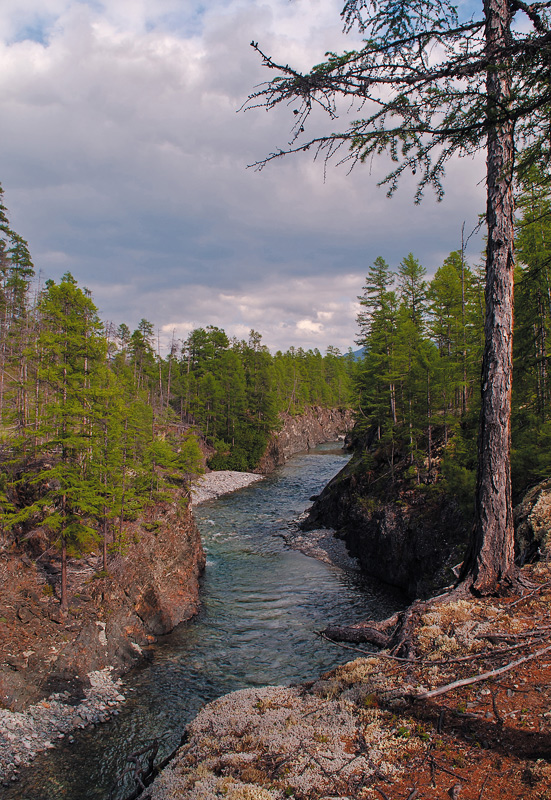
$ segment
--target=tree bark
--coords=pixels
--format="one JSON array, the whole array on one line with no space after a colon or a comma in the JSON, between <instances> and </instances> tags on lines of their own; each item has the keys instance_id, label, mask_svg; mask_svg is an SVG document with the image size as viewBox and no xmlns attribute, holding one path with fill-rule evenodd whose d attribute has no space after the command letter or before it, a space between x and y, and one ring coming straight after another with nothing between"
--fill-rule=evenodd
<instances>
[{"instance_id":1,"label":"tree bark","mask_svg":"<svg viewBox=\"0 0 551 800\"><path fill-rule=\"evenodd\" d=\"M60 605L62 613L66 613L68 609L67 575L67 548L65 532L66 531L62 530L62 539L61 537L62 547L61 572L61 590Z\"/></svg>"},{"instance_id":2,"label":"tree bark","mask_svg":"<svg viewBox=\"0 0 551 800\"><path fill-rule=\"evenodd\" d=\"M478 444L478 469L475 508L475 527L470 549L464 563L462 575L477 594L489 594L506 589L514 577L514 537L510 473L513 310L513 246L514 240L513 217L514 205L512 179L514 160L513 124L509 121L497 121L489 130L487 144L487 230L485 343L482 372L482 403ZM495 50L509 43L511 18L508 0L484 0L487 51L491 57ZM507 63L493 63L487 74L488 116L490 121L508 105L511 94L511 79Z\"/></svg>"}]
</instances>

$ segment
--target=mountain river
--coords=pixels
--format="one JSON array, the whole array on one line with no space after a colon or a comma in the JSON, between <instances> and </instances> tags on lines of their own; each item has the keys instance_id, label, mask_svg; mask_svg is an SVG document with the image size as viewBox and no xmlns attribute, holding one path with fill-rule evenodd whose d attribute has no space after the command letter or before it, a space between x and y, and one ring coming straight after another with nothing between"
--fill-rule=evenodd
<instances>
[{"instance_id":1,"label":"mountain river","mask_svg":"<svg viewBox=\"0 0 551 800\"><path fill-rule=\"evenodd\" d=\"M316 636L314 632L330 624L355 622L367 617L383 617L400 607L400 600L372 586L356 572L345 571L290 549L283 540L293 522L309 505L309 496L316 494L343 467L348 456L333 443L299 455L260 483L194 508L207 554L207 566L202 589L202 609L198 616L159 641L150 660L124 677L121 691L128 699L109 722L74 734L74 743L65 742L38 756L16 785L0 792L5 800L121 800L130 794L134 784L116 779L125 770L125 758L156 738L160 740L159 757L164 757L178 746L184 726L206 702L239 688L272 684L286 684L315 678L322 672L353 658L353 654Z\"/></svg>"}]
</instances>

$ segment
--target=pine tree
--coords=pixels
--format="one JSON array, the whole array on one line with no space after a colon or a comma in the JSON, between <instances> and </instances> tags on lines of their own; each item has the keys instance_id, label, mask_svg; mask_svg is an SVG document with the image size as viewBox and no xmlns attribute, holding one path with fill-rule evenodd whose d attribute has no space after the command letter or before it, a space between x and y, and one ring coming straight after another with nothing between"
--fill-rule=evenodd
<instances>
[{"instance_id":1,"label":"pine tree","mask_svg":"<svg viewBox=\"0 0 551 800\"><path fill-rule=\"evenodd\" d=\"M442 180L446 163L455 154L467 155L486 149L487 224L485 346L484 351L474 535L460 576L474 592L488 594L511 585L515 578L513 523L510 466L514 240L513 191L516 152L523 150L522 169L536 163L548 170L551 153L550 81L551 21L545 4L505 0L484 0L481 18L459 19L456 7L440 0L369 3L365 0L347 0L342 14L348 30L356 23L364 34L364 47L341 54L327 53L327 59L305 74L284 63L277 63L252 42L266 66L278 75L248 97L248 107L286 105L294 109L294 137L287 149L279 149L257 163L258 168L289 153L312 150L329 158L345 148L344 160L363 163L386 151L394 164L384 181L392 195L404 171L420 174L416 198L419 202L426 186L433 186L439 198L443 196ZM353 119L342 132L303 137L312 109L324 108L333 120L340 118L338 103L343 99L348 107L355 104L366 116ZM524 24L516 24L522 14Z\"/></svg>"},{"instance_id":2,"label":"pine tree","mask_svg":"<svg viewBox=\"0 0 551 800\"><path fill-rule=\"evenodd\" d=\"M39 499L32 505L14 514L9 522L13 527L39 512L43 526L51 532L60 546L62 562L61 587L61 608L67 611L67 550L78 552L96 533L87 520L98 512L98 493L86 470L93 451L89 394L98 375L97 369L105 360L105 342L96 309L91 300L77 285L73 277L68 272L59 284L48 281L39 305L41 328L37 343L43 354L38 371L38 379L45 395L38 431L33 432L41 451L53 463L47 463L33 475L32 482L42 487Z\"/></svg>"}]
</instances>

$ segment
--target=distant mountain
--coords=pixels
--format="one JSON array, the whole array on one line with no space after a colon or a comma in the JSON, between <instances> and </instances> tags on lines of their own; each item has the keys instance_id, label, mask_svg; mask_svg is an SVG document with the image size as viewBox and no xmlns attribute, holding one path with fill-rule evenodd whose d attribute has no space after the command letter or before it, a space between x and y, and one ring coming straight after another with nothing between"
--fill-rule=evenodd
<instances>
[{"instance_id":1,"label":"distant mountain","mask_svg":"<svg viewBox=\"0 0 551 800\"><path fill-rule=\"evenodd\" d=\"M363 347L355 351L352 351L352 354L355 361L359 360L364 356L365 352L365 347Z\"/></svg>"}]
</instances>

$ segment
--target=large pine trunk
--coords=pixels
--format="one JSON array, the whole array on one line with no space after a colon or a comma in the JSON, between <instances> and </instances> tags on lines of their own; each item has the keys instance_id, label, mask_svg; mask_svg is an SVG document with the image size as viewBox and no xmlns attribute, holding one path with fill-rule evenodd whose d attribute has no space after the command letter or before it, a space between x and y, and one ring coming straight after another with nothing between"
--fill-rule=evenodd
<instances>
[{"instance_id":1,"label":"large pine trunk","mask_svg":"<svg viewBox=\"0 0 551 800\"><path fill-rule=\"evenodd\" d=\"M487 148L487 230L485 345L482 372L482 403L478 447L478 466L475 527L470 549L464 563L463 576L476 593L487 594L505 589L514 577L514 537L510 473L513 310L513 252L514 236L513 219L514 207L512 177L514 162L513 126L511 122L496 120L489 130ZM484 0L487 51L491 58L494 51L509 42L511 21L508 0ZM488 71L487 83L489 120L495 119L508 104L511 91L510 76L505 64L497 64Z\"/></svg>"}]
</instances>

